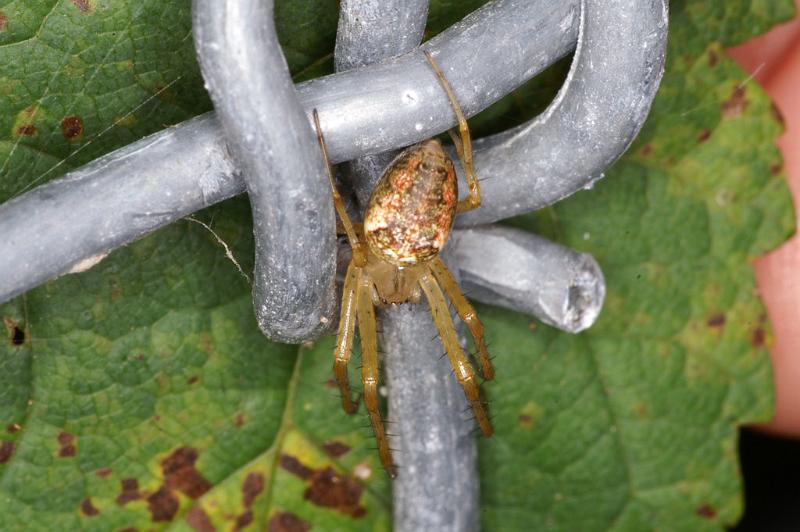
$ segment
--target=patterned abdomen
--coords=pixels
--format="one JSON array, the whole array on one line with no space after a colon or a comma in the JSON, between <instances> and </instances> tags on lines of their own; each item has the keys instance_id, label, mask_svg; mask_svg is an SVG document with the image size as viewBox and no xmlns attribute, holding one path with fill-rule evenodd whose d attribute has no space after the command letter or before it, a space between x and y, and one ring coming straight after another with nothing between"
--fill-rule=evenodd
<instances>
[{"instance_id":1,"label":"patterned abdomen","mask_svg":"<svg viewBox=\"0 0 800 532\"><path fill-rule=\"evenodd\" d=\"M452 162L437 139L432 139L410 147L402 152L384 172L374 190L366 211L364 221L365 238L370 249L375 255L396 266L409 266L430 260L438 254L448 238L454 218L458 196L455 170Z\"/></svg>"}]
</instances>

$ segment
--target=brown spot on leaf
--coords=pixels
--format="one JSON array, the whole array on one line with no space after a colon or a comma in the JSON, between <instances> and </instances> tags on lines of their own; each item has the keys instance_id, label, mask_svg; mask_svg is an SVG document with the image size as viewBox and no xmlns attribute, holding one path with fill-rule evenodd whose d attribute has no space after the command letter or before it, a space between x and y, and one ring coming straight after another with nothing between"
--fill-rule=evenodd
<instances>
[{"instance_id":1,"label":"brown spot on leaf","mask_svg":"<svg viewBox=\"0 0 800 532\"><path fill-rule=\"evenodd\" d=\"M253 522L253 514L251 510L248 510L238 516L237 516L234 527L234 531L238 531L246 527Z\"/></svg>"},{"instance_id":2,"label":"brown spot on leaf","mask_svg":"<svg viewBox=\"0 0 800 532\"><path fill-rule=\"evenodd\" d=\"M202 333L200 340L200 346L203 351L209 354L213 354L215 351L215 346L214 341L211 335L207 333Z\"/></svg>"},{"instance_id":3,"label":"brown spot on leaf","mask_svg":"<svg viewBox=\"0 0 800 532\"><path fill-rule=\"evenodd\" d=\"M0 12L0 32L4 31L7 29L8 25L8 19L5 13L1 11Z\"/></svg>"},{"instance_id":4,"label":"brown spot on leaf","mask_svg":"<svg viewBox=\"0 0 800 532\"><path fill-rule=\"evenodd\" d=\"M780 174L783 168L783 166L782 162L776 162L772 164L771 164L769 169L771 174L771 175L775 176Z\"/></svg>"},{"instance_id":5,"label":"brown spot on leaf","mask_svg":"<svg viewBox=\"0 0 800 532\"><path fill-rule=\"evenodd\" d=\"M733 91L730 97L726 100L722 102L721 109L723 118L730 119L738 117L742 115L748 107L749 103L746 96L746 88L742 85L738 85Z\"/></svg>"},{"instance_id":6,"label":"brown spot on leaf","mask_svg":"<svg viewBox=\"0 0 800 532\"><path fill-rule=\"evenodd\" d=\"M11 344L18 347L24 344L26 339L25 331L17 325L13 325L15 326L11 330Z\"/></svg>"},{"instance_id":7,"label":"brown spot on leaf","mask_svg":"<svg viewBox=\"0 0 800 532\"><path fill-rule=\"evenodd\" d=\"M782 127L785 126L785 120L783 114L778 106L773 102L771 102L770 111L772 116Z\"/></svg>"},{"instance_id":8,"label":"brown spot on leaf","mask_svg":"<svg viewBox=\"0 0 800 532\"><path fill-rule=\"evenodd\" d=\"M112 471L109 467L103 467L105 468L100 468L95 471L96 476L103 478L109 477Z\"/></svg>"},{"instance_id":9,"label":"brown spot on leaf","mask_svg":"<svg viewBox=\"0 0 800 532\"><path fill-rule=\"evenodd\" d=\"M22 429L21 425L17 423L12 423L7 426L7 432L11 434L18 432Z\"/></svg>"},{"instance_id":10,"label":"brown spot on leaf","mask_svg":"<svg viewBox=\"0 0 800 532\"><path fill-rule=\"evenodd\" d=\"M753 332L751 343L753 347L758 348L762 348L766 343L766 331L761 327L757 327Z\"/></svg>"},{"instance_id":11,"label":"brown spot on leaf","mask_svg":"<svg viewBox=\"0 0 800 532\"><path fill-rule=\"evenodd\" d=\"M92 8L91 1L89 0L72 0L72 2L82 13L87 14L91 12Z\"/></svg>"},{"instance_id":12,"label":"brown spot on leaf","mask_svg":"<svg viewBox=\"0 0 800 532\"><path fill-rule=\"evenodd\" d=\"M87 497L81 503L80 508L82 513L89 517L97 516L100 512L92 503L91 499Z\"/></svg>"},{"instance_id":13,"label":"brown spot on leaf","mask_svg":"<svg viewBox=\"0 0 800 532\"><path fill-rule=\"evenodd\" d=\"M147 497L148 507L151 514L152 521L156 522L171 521L176 514L179 508L179 501L176 495L167 487L163 485L155 492Z\"/></svg>"},{"instance_id":14,"label":"brown spot on leaf","mask_svg":"<svg viewBox=\"0 0 800 532\"><path fill-rule=\"evenodd\" d=\"M24 124L17 127L16 132L17 136L32 136L36 135L37 131L36 127L32 124Z\"/></svg>"},{"instance_id":15,"label":"brown spot on leaf","mask_svg":"<svg viewBox=\"0 0 800 532\"><path fill-rule=\"evenodd\" d=\"M716 328L720 328L724 326L726 322L726 318L725 314L721 313L717 313L709 317L706 323L708 327Z\"/></svg>"},{"instance_id":16,"label":"brown spot on leaf","mask_svg":"<svg viewBox=\"0 0 800 532\"><path fill-rule=\"evenodd\" d=\"M245 508L251 508L256 497L264 490L265 485L263 473L251 472L247 476L243 484L242 490L243 492L243 503Z\"/></svg>"},{"instance_id":17,"label":"brown spot on leaf","mask_svg":"<svg viewBox=\"0 0 800 532\"><path fill-rule=\"evenodd\" d=\"M709 504L704 504L697 508L696 513L701 517L708 519L713 519L718 514L715 508Z\"/></svg>"},{"instance_id":18,"label":"brown spot on leaf","mask_svg":"<svg viewBox=\"0 0 800 532\"><path fill-rule=\"evenodd\" d=\"M348 453L352 448L342 442L336 441L332 441L324 444L322 446L324 450L330 457L334 458L338 458Z\"/></svg>"},{"instance_id":19,"label":"brown spot on leaf","mask_svg":"<svg viewBox=\"0 0 800 532\"><path fill-rule=\"evenodd\" d=\"M706 141L710 138L712 133L710 129L705 128L699 132L697 138L699 143L702 143Z\"/></svg>"},{"instance_id":20,"label":"brown spot on leaf","mask_svg":"<svg viewBox=\"0 0 800 532\"><path fill-rule=\"evenodd\" d=\"M640 151L641 155L646 156L644 157L649 156L652 152L652 146L648 143L643 146Z\"/></svg>"},{"instance_id":21,"label":"brown spot on leaf","mask_svg":"<svg viewBox=\"0 0 800 532\"><path fill-rule=\"evenodd\" d=\"M186 521L196 532L215 532L215 528L212 523L209 517L201 507L193 507L186 513Z\"/></svg>"},{"instance_id":22,"label":"brown spot on leaf","mask_svg":"<svg viewBox=\"0 0 800 532\"><path fill-rule=\"evenodd\" d=\"M279 459L279 466L291 473L296 475L302 479L306 479L310 478L314 471L304 465L296 458L290 455L282 454Z\"/></svg>"},{"instance_id":23,"label":"brown spot on leaf","mask_svg":"<svg viewBox=\"0 0 800 532\"><path fill-rule=\"evenodd\" d=\"M195 469L194 465L198 457L198 450L188 447L180 447L167 457L161 463L164 480L160 488L146 498L153 522L172 521L179 508L179 501L175 491L179 491L194 499L199 497L208 491L211 487L210 483ZM136 492L138 495L138 484Z\"/></svg>"},{"instance_id":24,"label":"brown spot on leaf","mask_svg":"<svg viewBox=\"0 0 800 532\"><path fill-rule=\"evenodd\" d=\"M116 498L116 502L120 505L124 505L132 501L140 499L142 495L139 490L138 480L134 478L126 478L121 481L121 494Z\"/></svg>"},{"instance_id":25,"label":"brown spot on leaf","mask_svg":"<svg viewBox=\"0 0 800 532\"><path fill-rule=\"evenodd\" d=\"M0 440L0 464L4 464L10 459L14 452L16 443L12 441Z\"/></svg>"},{"instance_id":26,"label":"brown spot on leaf","mask_svg":"<svg viewBox=\"0 0 800 532\"><path fill-rule=\"evenodd\" d=\"M118 280L113 280L111 283L111 289L110 291L111 301L114 302L118 301L122 294L122 289L120 284Z\"/></svg>"},{"instance_id":27,"label":"brown spot on leaf","mask_svg":"<svg viewBox=\"0 0 800 532\"><path fill-rule=\"evenodd\" d=\"M317 470L308 467L301 463L296 457L286 454L282 454L279 459L279 465L287 471L305 480L309 480L310 484L304 494L304 498L316 505L333 509L356 518L360 518L366 514L366 509L359 504L363 489L359 483L349 477L338 474L330 466Z\"/></svg>"},{"instance_id":28,"label":"brown spot on leaf","mask_svg":"<svg viewBox=\"0 0 800 532\"><path fill-rule=\"evenodd\" d=\"M718 55L715 50L709 50L708 57L708 66L710 67L714 67L718 62Z\"/></svg>"},{"instance_id":29,"label":"brown spot on leaf","mask_svg":"<svg viewBox=\"0 0 800 532\"><path fill-rule=\"evenodd\" d=\"M279 512L272 516L268 523L268 532L306 532L311 529L311 525L296 515L290 512Z\"/></svg>"},{"instance_id":30,"label":"brown spot on leaf","mask_svg":"<svg viewBox=\"0 0 800 532\"><path fill-rule=\"evenodd\" d=\"M197 498L207 492L211 486L209 482L195 469L194 465L198 457L198 453L195 449L188 447L182 447L177 449L162 462L162 469L165 480L165 485L170 489L174 489L182 492L192 498Z\"/></svg>"},{"instance_id":31,"label":"brown spot on leaf","mask_svg":"<svg viewBox=\"0 0 800 532\"><path fill-rule=\"evenodd\" d=\"M197 383L199 379L199 377L197 376L191 376L187 381L187 383L191 385Z\"/></svg>"},{"instance_id":32,"label":"brown spot on leaf","mask_svg":"<svg viewBox=\"0 0 800 532\"><path fill-rule=\"evenodd\" d=\"M314 471L312 476L310 485L304 493L304 498L312 503L323 507L330 508L350 516L357 518L363 517L366 513L366 508L360 505L360 499L364 488L351 478L337 474L330 466L323 469Z\"/></svg>"},{"instance_id":33,"label":"brown spot on leaf","mask_svg":"<svg viewBox=\"0 0 800 532\"><path fill-rule=\"evenodd\" d=\"M240 413L238 413L235 418L234 421L235 426L240 427L241 427L246 423L245 419L244 414Z\"/></svg>"},{"instance_id":34,"label":"brown spot on leaf","mask_svg":"<svg viewBox=\"0 0 800 532\"><path fill-rule=\"evenodd\" d=\"M24 344L26 336L24 330L16 326L12 329L11 336L11 341L12 345L16 346L20 346Z\"/></svg>"},{"instance_id":35,"label":"brown spot on leaf","mask_svg":"<svg viewBox=\"0 0 800 532\"><path fill-rule=\"evenodd\" d=\"M62 133L65 138L69 140L75 140L82 137L84 129L84 123L81 117L77 116L68 116L63 119L61 123Z\"/></svg>"},{"instance_id":36,"label":"brown spot on leaf","mask_svg":"<svg viewBox=\"0 0 800 532\"><path fill-rule=\"evenodd\" d=\"M526 414L522 414L518 416L519 422L519 423L522 427L529 428L533 426L533 420L531 416Z\"/></svg>"},{"instance_id":37,"label":"brown spot on leaf","mask_svg":"<svg viewBox=\"0 0 800 532\"><path fill-rule=\"evenodd\" d=\"M19 347L25 343L25 329L24 329L18 325L20 324L10 318L3 318L3 323L6 327L11 344L15 347Z\"/></svg>"},{"instance_id":38,"label":"brown spot on leaf","mask_svg":"<svg viewBox=\"0 0 800 532\"><path fill-rule=\"evenodd\" d=\"M75 444L75 435L65 432L60 432L57 438L60 446L58 455L63 458L70 457L74 457L77 453L77 448Z\"/></svg>"}]
</instances>

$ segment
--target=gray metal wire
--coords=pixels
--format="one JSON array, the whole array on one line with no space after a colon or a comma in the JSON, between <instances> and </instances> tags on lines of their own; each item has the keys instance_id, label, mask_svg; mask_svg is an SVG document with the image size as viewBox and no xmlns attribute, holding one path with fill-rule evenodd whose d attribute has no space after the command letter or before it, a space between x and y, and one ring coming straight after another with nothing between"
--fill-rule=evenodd
<instances>
[{"instance_id":1,"label":"gray metal wire","mask_svg":"<svg viewBox=\"0 0 800 532\"><path fill-rule=\"evenodd\" d=\"M668 19L666 0L582 0L580 12L580 32L571 70L554 102L538 117L526 124L475 143L475 172L488 182L498 179L507 184L513 179L513 186L486 187L482 208L468 213L457 221L459 226L490 222L538 209L556 202L592 184L604 176L603 171L626 151L644 123L663 74Z\"/></svg>"},{"instance_id":2,"label":"gray metal wire","mask_svg":"<svg viewBox=\"0 0 800 532\"><path fill-rule=\"evenodd\" d=\"M213 115L205 115L168 129L112 153L0 206L0 229L6 237L0 241L0 301L7 300L47 280L84 267L112 250L191 213L244 191L244 184L229 157L219 124ZM553 3L542 0L527 2L495 1L444 34L429 48L436 52L449 42L460 40L459 46L471 59L471 71L486 70L476 81L492 77L494 83L472 83L475 92L492 96L470 100L468 112L476 112L568 52L578 38L577 0ZM365 92L382 101L382 106L370 106L371 122L357 120L364 134L349 128L344 120L331 120L326 126L326 137L337 141L341 151L331 150L335 161L388 148L379 132L399 131L398 122L416 124L421 113L446 116L442 129L454 125L448 102L431 97L403 107L403 89L407 81L400 59L385 65L337 75L298 86L307 114L313 105L326 106L331 115L348 115L348 110L365 104ZM666 35L666 7L663 1L628 0L619 18L636 19L640 11L650 23L634 26L638 35L660 35L662 43L648 47L649 55L634 57L656 74L662 70ZM525 164L484 182L483 194L512 194L515 198L528 197L527 202L542 206L553 199L546 186L531 187L518 179L528 171ZM489 29L480 15L485 14L487 23L496 23L495 33L530 36L530 40L499 40L496 53L488 54L482 40L462 40L462 35ZM598 162L611 161L626 145L620 141L613 142L609 151L602 142L619 138L619 134L581 132L582 141L607 155ZM643 122L646 105L654 93L658 77L640 80L637 117ZM424 125L422 131L405 131L394 146L409 144L435 132ZM414 90L439 95L436 79L413 79ZM584 186L603 172L603 166L587 168L584 176L572 185ZM486 204L479 211L492 219L500 217L507 206ZM456 87L467 84L463 75L439 58ZM561 138L536 138L532 142L560 152ZM480 169L490 175L497 174L492 166L477 160ZM356 136L376 140L355 145ZM405 114L396 117L397 107L402 107ZM425 70L422 59L412 57ZM543 160L554 160L548 153ZM623 100L611 102L617 107Z\"/></svg>"},{"instance_id":3,"label":"gray metal wire","mask_svg":"<svg viewBox=\"0 0 800 532\"><path fill-rule=\"evenodd\" d=\"M47 280L89 264L92 260L182 217L244 191L244 182L231 158L217 117L205 115L158 133L116 151L0 206L0 229L8 236L0 241L0 301L7 300ZM392 61L307 82L295 87L307 116L314 107L319 108L333 161L338 162L407 145L431 136L455 125L451 109L426 61L415 51ZM438 37L435 43L425 43L445 70L467 113L475 114L570 51L578 38L578 0L554 3L544 0L518 2L498 0L488 5ZM484 194L496 187L512 187L520 196L536 192L514 184L517 177L526 173L523 167L512 175L485 182ZM269 124L278 131L281 125L277 116ZM480 44L496 38L496 48ZM498 206L484 205L481 210L490 213ZM515 41L508 36L525 35L531 38ZM558 139L539 139L544 143L558 144ZM455 67L473 64L469 71Z\"/></svg>"},{"instance_id":4,"label":"gray metal wire","mask_svg":"<svg viewBox=\"0 0 800 532\"><path fill-rule=\"evenodd\" d=\"M543 322L568 332L577 333L591 326L596 320L605 296L605 284L600 266L591 255L575 251L530 233L509 227L489 225L455 231L452 240L454 263L458 265L463 289L473 299L535 316Z\"/></svg>"},{"instance_id":5,"label":"gray metal wire","mask_svg":"<svg viewBox=\"0 0 800 532\"><path fill-rule=\"evenodd\" d=\"M299 102L274 29L272 0L193 0L193 28L195 45L205 81L224 131L230 153L243 176L252 208L256 255L253 289L254 307L259 326L267 337L283 342L298 343L321 334L332 324L335 310L336 238L334 212L324 164L316 139Z\"/></svg>"}]
</instances>

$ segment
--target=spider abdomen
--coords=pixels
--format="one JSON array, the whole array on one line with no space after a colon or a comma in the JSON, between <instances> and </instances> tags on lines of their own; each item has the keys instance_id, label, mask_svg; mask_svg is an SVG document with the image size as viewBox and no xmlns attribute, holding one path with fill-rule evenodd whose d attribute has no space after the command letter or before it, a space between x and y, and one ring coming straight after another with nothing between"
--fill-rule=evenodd
<instances>
[{"instance_id":1,"label":"spider abdomen","mask_svg":"<svg viewBox=\"0 0 800 532\"><path fill-rule=\"evenodd\" d=\"M409 266L427 261L438 255L449 235L454 219L458 197L456 176L454 166L437 139L431 139L408 148L397 157L381 177L372 194L364 218L364 232L367 245L376 256L396 266Z\"/></svg>"}]
</instances>

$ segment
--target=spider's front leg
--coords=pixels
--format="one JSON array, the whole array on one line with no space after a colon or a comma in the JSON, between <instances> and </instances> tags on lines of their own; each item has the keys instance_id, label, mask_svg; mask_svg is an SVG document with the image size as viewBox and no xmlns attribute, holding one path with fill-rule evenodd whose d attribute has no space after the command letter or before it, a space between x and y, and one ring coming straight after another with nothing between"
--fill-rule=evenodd
<instances>
[{"instance_id":1,"label":"spider's front leg","mask_svg":"<svg viewBox=\"0 0 800 532\"><path fill-rule=\"evenodd\" d=\"M337 188L334 180L333 173L320 123L319 115L317 109L313 109L312 113L318 140L322 153L332 193L332 197L335 209L339 217L342 228L350 244L352 252L352 261L357 267L362 268L366 263L366 256L361 242L358 237L355 227L348 214L343 200Z\"/></svg>"},{"instance_id":2,"label":"spider's front leg","mask_svg":"<svg viewBox=\"0 0 800 532\"><path fill-rule=\"evenodd\" d=\"M430 53L425 49L424 54L432 67L445 91L458 121L458 134L453 130L447 130L451 138L464 171L468 186L468 197L458 202L456 209L458 213L465 212L478 208L481 204L480 187L474 171L472 156L471 138L467 121L448 81Z\"/></svg>"},{"instance_id":3,"label":"spider's front leg","mask_svg":"<svg viewBox=\"0 0 800 532\"><path fill-rule=\"evenodd\" d=\"M377 336L375 312L371 297L373 288L371 278L363 272L359 275L357 300L358 312L358 322L362 348L362 380L364 388L363 393L364 401L377 442L380 459L384 468L392 479L396 477L396 471L392 459L387 436L380 412L380 406L378 390L379 378L379 362L377 348Z\"/></svg>"},{"instance_id":4,"label":"spider's front leg","mask_svg":"<svg viewBox=\"0 0 800 532\"><path fill-rule=\"evenodd\" d=\"M484 435L488 437L494 433L486 409L480 398L480 391L475 374L459 343L453 322L443 293L435 278L429 271L420 277L419 283L425 293L431 309L433 319L456 377L463 389L473 411L477 422Z\"/></svg>"},{"instance_id":5,"label":"spider's front leg","mask_svg":"<svg viewBox=\"0 0 800 532\"><path fill-rule=\"evenodd\" d=\"M348 215L341 196L336 188L326 146L320 125L319 112L315 108L312 114L330 185L335 209L339 216L342 228L346 234L352 250L352 259L348 267L344 283L338 335L334 355L334 373L341 395L343 407L346 413L351 414L355 412L356 406L352 399L347 372L347 366L350 359L358 312L358 280L362 274L362 269L366 262L366 258L356 229Z\"/></svg>"}]
</instances>

